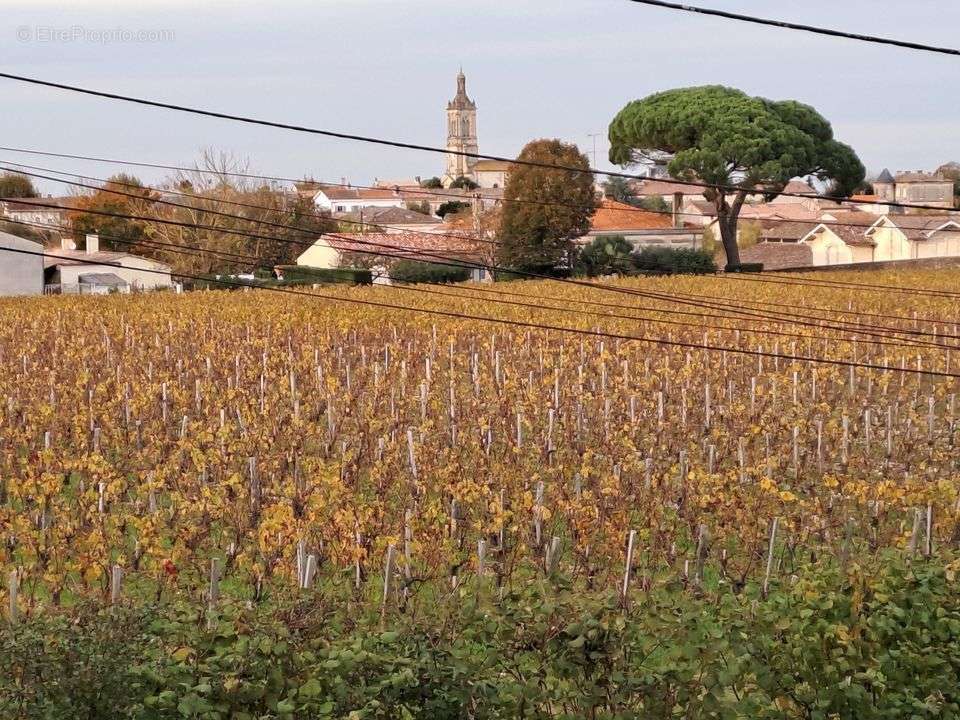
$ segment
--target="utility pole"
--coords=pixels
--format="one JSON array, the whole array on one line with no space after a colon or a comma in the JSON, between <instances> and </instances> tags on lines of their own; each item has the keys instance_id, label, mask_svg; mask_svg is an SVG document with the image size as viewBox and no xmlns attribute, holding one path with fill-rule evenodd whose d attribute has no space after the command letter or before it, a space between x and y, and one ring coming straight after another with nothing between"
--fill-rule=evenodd
<instances>
[{"instance_id":1,"label":"utility pole","mask_svg":"<svg viewBox=\"0 0 960 720\"><path fill-rule=\"evenodd\" d=\"M597 157L596 138L604 136L604 133L588 133L588 137L592 138L592 165L595 169L597 166Z\"/></svg>"}]
</instances>

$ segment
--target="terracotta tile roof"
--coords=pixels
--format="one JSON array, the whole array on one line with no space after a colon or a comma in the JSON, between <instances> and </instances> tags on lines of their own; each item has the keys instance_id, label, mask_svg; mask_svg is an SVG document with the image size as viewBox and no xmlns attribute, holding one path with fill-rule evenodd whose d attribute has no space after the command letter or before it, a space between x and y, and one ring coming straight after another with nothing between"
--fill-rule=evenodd
<instances>
[{"instance_id":1,"label":"terracotta tile roof","mask_svg":"<svg viewBox=\"0 0 960 720\"><path fill-rule=\"evenodd\" d=\"M849 200L859 202L873 203L879 201L879 196L874 194L857 194L850 196Z\"/></svg>"},{"instance_id":2,"label":"terracotta tile roof","mask_svg":"<svg viewBox=\"0 0 960 720\"><path fill-rule=\"evenodd\" d=\"M334 213L332 217L343 222L354 222L392 224L405 224L410 225L414 224L433 225L439 224L441 220L436 217L404 208L396 207L376 208L372 207L343 213Z\"/></svg>"},{"instance_id":3,"label":"terracotta tile roof","mask_svg":"<svg viewBox=\"0 0 960 720\"><path fill-rule=\"evenodd\" d=\"M322 186L317 190L324 193L330 200L372 200L393 199L399 197L398 193L393 188L355 188L335 186Z\"/></svg>"},{"instance_id":4,"label":"terracotta tile roof","mask_svg":"<svg viewBox=\"0 0 960 720\"><path fill-rule=\"evenodd\" d=\"M817 191L812 188L804 181L797 179L793 179L785 186L782 192L800 194L810 196L814 196L818 195Z\"/></svg>"},{"instance_id":5,"label":"terracotta tile roof","mask_svg":"<svg viewBox=\"0 0 960 720\"><path fill-rule=\"evenodd\" d=\"M816 227L818 223L813 221L783 221L766 224L762 231L762 237L767 241L789 241L796 242L806 236Z\"/></svg>"},{"instance_id":6,"label":"terracotta tile roof","mask_svg":"<svg viewBox=\"0 0 960 720\"><path fill-rule=\"evenodd\" d=\"M940 214L913 214L909 215L886 215L882 218L901 230L908 239L915 240L927 240L931 234L946 224L951 222L960 224L960 216L954 214L950 215Z\"/></svg>"},{"instance_id":7,"label":"terracotta tile roof","mask_svg":"<svg viewBox=\"0 0 960 720\"><path fill-rule=\"evenodd\" d=\"M419 253L435 253L439 255L451 255L464 258L472 258L482 255L479 243L464 232L461 237L452 237L448 234L441 234L425 232L404 232L395 234L379 233L338 233L334 235L323 234L320 238L339 252L361 252L366 254L377 253L387 257L417 259L421 259L428 262L438 258L420 257Z\"/></svg>"},{"instance_id":8,"label":"terracotta tile roof","mask_svg":"<svg viewBox=\"0 0 960 720\"><path fill-rule=\"evenodd\" d=\"M660 229L674 227L670 215L652 212L636 208L627 204L604 198L591 220L591 231L602 231Z\"/></svg>"},{"instance_id":9,"label":"terracotta tile roof","mask_svg":"<svg viewBox=\"0 0 960 720\"><path fill-rule=\"evenodd\" d=\"M762 263L766 271L788 268L812 266L812 250L809 245L789 242L762 242L755 245L741 250L740 253L741 263Z\"/></svg>"},{"instance_id":10,"label":"terracotta tile roof","mask_svg":"<svg viewBox=\"0 0 960 720\"><path fill-rule=\"evenodd\" d=\"M691 185L662 180L639 180L633 183L634 193L639 197L658 195L671 195L678 193L685 195L700 196L703 194L703 188L695 185Z\"/></svg>"},{"instance_id":11,"label":"terracotta tile roof","mask_svg":"<svg viewBox=\"0 0 960 720\"><path fill-rule=\"evenodd\" d=\"M743 204L739 216L741 220L766 220L770 219L791 220L817 220L820 215L820 211L807 208L802 203L794 203L772 204L765 203L761 204Z\"/></svg>"}]
</instances>

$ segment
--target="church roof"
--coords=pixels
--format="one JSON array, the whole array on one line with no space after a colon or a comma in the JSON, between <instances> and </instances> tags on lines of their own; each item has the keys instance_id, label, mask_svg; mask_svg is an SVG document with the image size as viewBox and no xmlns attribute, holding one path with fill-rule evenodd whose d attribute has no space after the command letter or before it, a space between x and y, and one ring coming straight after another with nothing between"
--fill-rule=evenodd
<instances>
[{"instance_id":1,"label":"church roof","mask_svg":"<svg viewBox=\"0 0 960 720\"><path fill-rule=\"evenodd\" d=\"M513 163L507 161L491 160L479 160L474 164L473 169L476 172L505 172L510 170L513 164Z\"/></svg>"},{"instance_id":2,"label":"church roof","mask_svg":"<svg viewBox=\"0 0 960 720\"><path fill-rule=\"evenodd\" d=\"M888 168L884 168L884 169L877 178L875 182L878 183L888 183L893 184L895 181Z\"/></svg>"},{"instance_id":3,"label":"church roof","mask_svg":"<svg viewBox=\"0 0 960 720\"><path fill-rule=\"evenodd\" d=\"M468 97L465 87L466 79L461 69L457 76L457 93L453 100L448 103L448 109L455 110L476 110L476 104Z\"/></svg>"}]
</instances>

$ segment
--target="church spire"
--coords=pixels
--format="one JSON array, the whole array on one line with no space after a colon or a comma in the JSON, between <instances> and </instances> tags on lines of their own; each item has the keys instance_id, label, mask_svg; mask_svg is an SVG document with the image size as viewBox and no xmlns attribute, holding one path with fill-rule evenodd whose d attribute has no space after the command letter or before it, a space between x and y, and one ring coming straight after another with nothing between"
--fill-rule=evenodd
<instances>
[{"instance_id":1,"label":"church spire","mask_svg":"<svg viewBox=\"0 0 960 720\"><path fill-rule=\"evenodd\" d=\"M466 78L461 65L457 77L457 92L455 97L448 105L448 109L475 109L475 105L466 93Z\"/></svg>"},{"instance_id":2,"label":"church spire","mask_svg":"<svg viewBox=\"0 0 960 720\"><path fill-rule=\"evenodd\" d=\"M447 147L448 151L445 175L443 179L446 185L462 176L471 177L473 165L477 162L473 155L478 153L476 124L477 110L476 105L468 96L466 90L466 78L461 65L457 74L457 94L447 105L447 124L448 128Z\"/></svg>"}]
</instances>

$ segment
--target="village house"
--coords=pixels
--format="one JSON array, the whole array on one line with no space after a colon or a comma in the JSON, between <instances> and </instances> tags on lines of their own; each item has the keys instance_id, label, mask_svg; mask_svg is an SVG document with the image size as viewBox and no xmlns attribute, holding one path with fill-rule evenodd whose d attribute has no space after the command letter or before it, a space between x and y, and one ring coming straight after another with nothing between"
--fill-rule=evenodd
<instances>
[{"instance_id":1,"label":"village house","mask_svg":"<svg viewBox=\"0 0 960 720\"><path fill-rule=\"evenodd\" d=\"M389 234L407 232L428 232L443 222L438 217L401 207L362 207L346 213L333 213L332 218L337 220L343 232L363 232L367 230L380 230Z\"/></svg>"},{"instance_id":2,"label":"village house","mask_svg":"<svg viewBox=\"0 0 960 720\"><path fill-rule=\"evenodd\" d=\"M953 181L940 176L919 171L907 172L902 170L894 176L885 168L880 176L873 182L874 191L881 201L905 204L919 204L950 209L954 208Z\"/></svg>"},{"instance_id":3,"label":"village house","mask_svg":"<svg viewBox=\"0 0 960 720\"><path fill-rule=\"evenodd\" d=\"M44 273L43 244L7 233L0 232L0 296L38 295L43 293Z\"/></svg>"},{"instance_id":4,"label":"village house","mask_svg":"<svg viewBox=\"0 0 960 720\"><path fill-rule=\"evenodd\" d=\"M459 236L451 233L406 232L394 234L381 233L323 234L297 258L296 265L324 269L363 267L373 269L375 275L387 276L389 265L398 260L411 260L440 263L450 260L463 262L467 264L484 264L485 254L480 244L465 232ZM481 279L482 272L476 272L476 279Z\"/></svg>"},{"instance_id":5,"label":"village house","mask_svg":"<svg viewBox=\"0 0 960 720\"><path fill-rule=\"evenodd\" d=\"M953 257L960 257L960 217L942 214L874 216L863 212L829 213L816 223L783 223L765 230L762 243L741 250L741 261L747 263L762 263L767 270L789 267L818 266Z\"/></svg>"},{"instance_id":6,"label":"village house","mask_svg":"<svg viewBox=\"0 0 960 720\"><path fill-rule=\"evenodd\" d=\"M335 213L348 213L363 208L369 208L404 207L404 202L398 190L386 188L356 188L345 184L344 186L328 185L322 185L313 192L313 199L316 206L320 211Z\"/></svg>"},{"instance_id":7,"label":"village house","mask_svg":"<svg viewBox=\"0 0 960 720\"><path fill-rule=\"evenodd\" d=\"M100 251L98 235L87 235L85 250L77 250L71 240L64 238L60 248L46 250L43 260L43 272L44 292L51 294L100 294L171 288L173 284L170 267L159 262L124 252Z\"/></svg>"},{"instance_id":8,"label":"village house","mask_svg":"<svg viewBox=\"0 0 960 720\"><path fill-rule=\"evenodd\" d=\"M32 199L0 199L0 215L10 220L31 225L54 226L47 229L57 230L66 224L67 214L71 206L73 199L68 197L47 197ZM44 205L55 205L55 207L48 207ZM45 203L42 205L36 203ZM36 229L45 229L41 227Z\"/></svg>"},{"instance_id":9,"label":"village house","mask_svg":"<svg viewBox=\"0 0 960 720\"><path fill-rule=\"evenodd\" d=\"M697 228L683 228L677 218L673 218L668 214L648 211L610 199L603 199L591 218L591 227L589 232L577 240L578 245L586 245L597 237L612 236L622 236L636 248L659 246L694 248L701 246L702 232Z\"/></svg>"}]
</instances>

